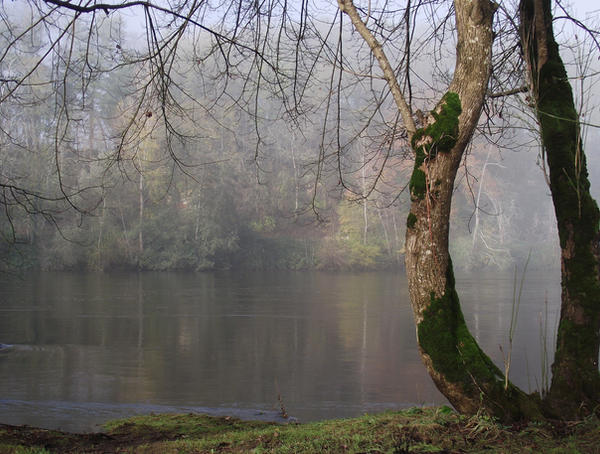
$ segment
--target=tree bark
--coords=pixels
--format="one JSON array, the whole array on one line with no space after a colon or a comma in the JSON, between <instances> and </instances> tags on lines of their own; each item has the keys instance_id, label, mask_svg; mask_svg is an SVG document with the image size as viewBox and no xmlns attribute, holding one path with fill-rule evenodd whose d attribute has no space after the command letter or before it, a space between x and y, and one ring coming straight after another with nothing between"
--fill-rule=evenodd
<instances>
[{"instance_id":1,"label":"tree bark","mask_svg":"<svg viewBox=\"0 0 600 454\"><path fill-rule=\"evenodd\" d=\"M411 207L407 222L405 262L411 301L417 327L417 336L421 357L436 385L458 411L469 415L483 410L506 421L540 417L538 402L512 385L505 386L503 374L483 352L467 328L455 288L452 265L448 250L449 218L455 177L464 153L478 122L486 93L491 69L492 23L496 6L491 0L454 0L457 35L457 50L454 77L447 92L427 118L423 128L417 129L409 107L404 99L382 46L369 31L351 0L338 0L340 9L350 17L356 29L368 45L376 58L392 93L404 122L415 156L415 164L409 185L411 196Z\"/></svg>"},{"instance_id":2,"label":"tree bark","mask_svg":"<svg viewBox=\"0 0 600 454\"><path fill-rule=\"evenodd\" d=\"M542 139L542 144L548 164L550 185L557 221L561 250L561 283L562 287L561 308L556 350L552 371L553 376L546 402L551 413L562 418L576 418L598 409L600 405L600 374L598 368L600 341L600 304L599 251L598 247L600 214L595 201L590 195L585 156L582 145L578 113L575 107L572 92L553 32L550 0L520 0L520 34Z\"/></svg>"},{"instance_id":3,"label":"tree bark","mask_svg":"<svg viewBox=\"0 0 600 454\"><path fill-rule=\"evenodd\" d=\"M406 269L412 306L417 326L417 336L421 357L436 385L460 413L473 414L481 409L504 420L514 420L536 417L539 413L536 401L511 384L505 387L503 374L483 352L467 328L455 288L452 265L448 250L449 217L455 177L465 149L471 138L479 118L486 92L491 68L492 23L495 6L490 0L454 0L457 32L457 52L454 78L446 94L427 118L425 127L416 131L411 142L416 157L414 170L410 181L411 207L407 222L406 245Z\"/></svg>"}]
</instances>

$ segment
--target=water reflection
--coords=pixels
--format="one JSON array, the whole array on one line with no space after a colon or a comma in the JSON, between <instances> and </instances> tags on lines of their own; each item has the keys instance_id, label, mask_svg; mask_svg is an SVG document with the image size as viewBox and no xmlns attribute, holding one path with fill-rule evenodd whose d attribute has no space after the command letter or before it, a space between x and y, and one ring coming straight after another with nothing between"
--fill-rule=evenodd
<instances>
[{"instance_id":1,"label":"water reflection","mask_svg":"<svg viewBox=\"0 0 600 454\"><path fill-rule=\"evenodd\" d=\"M185 273L97 274L40 273L21 281L4 279L0 284L0 342L15 345L9 350L0 352L0 423L38 423L46 415L47 427L58 421L47 408L63 408L62 428L69 428L69 413L74 421L96 423L106 415L94 409L101 404L126 413L131 405L195 407L272 413L278 409L277 396L280 392L289 414L303 420L355 415L368 411L445 401L433 386L418 358L413 324L404 277L386 273L350 274L307 273L189 274ZM476 337L500 365L499 345L506 342L512 294L512 278L495 275L458 276L466 317ZM513 369L516 381L527 389L528 383L536 383L536 356L539 363L538 314L543 307L544 291L549 290L549 300L557 302L558 287L549 276L539 276L526 286L516 342L530 350L515 345ZM88 402L89 413L81 415Z\"/></svg>"}]
</instances>

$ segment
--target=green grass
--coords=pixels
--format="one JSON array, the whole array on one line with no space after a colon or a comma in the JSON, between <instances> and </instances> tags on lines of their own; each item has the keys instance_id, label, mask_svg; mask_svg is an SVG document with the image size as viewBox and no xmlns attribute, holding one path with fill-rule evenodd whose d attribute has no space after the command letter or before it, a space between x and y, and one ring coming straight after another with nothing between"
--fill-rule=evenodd
<instances>
[{"instance_id":1,"label":"green grass","mask_svg":"<svg viewBox=\"0 0 600 454\"><path fill-rule=\"evenodd\" d=\"M202 453L386 453L394 454L423 453L508 453L600 454L600 421L594 417L577 423L533 424L521 427L504 427L487 416L462 417L446 407L436 408L415 408L398 412L391 412L354 418L310 423L281 425L263 422L246 422L231 418L218 418L192 414L182 415L158 415L140 416L108 423L105 427L106 433L77 435L31 428L0 428L0 454L107 453L181 454Z\"/></svg>"}]
</instances>

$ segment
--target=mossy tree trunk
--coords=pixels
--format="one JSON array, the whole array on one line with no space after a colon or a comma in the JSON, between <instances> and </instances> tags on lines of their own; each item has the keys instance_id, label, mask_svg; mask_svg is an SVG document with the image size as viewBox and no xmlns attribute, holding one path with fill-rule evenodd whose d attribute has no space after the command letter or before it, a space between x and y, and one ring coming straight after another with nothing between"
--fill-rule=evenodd
<instances>
[{"instance_id":1,"label":"mossy tree trunk","mask_svg":"<svg viewBox=\"0 0 600 454\"><path fill-rule=\"evenodd\" d=\"M370 31L351 0L337 0L341 11L349 16L355 28L369 46L381 69L405 124L415 156L415 165L409 185L411 194L411 208L407 221L406 246L406 271L409 284L409 293L417 327L417 335L421 357L437 387L460 412L472 415L482 409L504 420L524 419L539 415L537 402L510 384L505 388L503 374L483 352L467 328L456 292L448 246L450 210L455 178L465 150L477 125L487 89L491 68L491 52L493 40L492 23L496 6L491 0L454 0L457 37L457 49L454 76L447 92L426 119L424 127L417 130L410 107L405 100L391 65L381 45Z\"/></svg>"},{"instance_id":2,"label":"mossy tree trunk","mask_svg":"<svg viewBox=\"0 0 600 454\"><path fill-rule=\"evenodd\" d=\"M598 235L600 216L598 208L589 191L585 156L582 146L578 112L575 108L572 91L553 32L550 0L520 0L521 37L522 45L528 66L530 83L549 171L550 187L557 221L561 250L562 303L551 387L546 400L555 416L573 418L598 409L600 404L600 377L598 366L600 339L600 295Z\"/></svg>"},{"instance_id":3,"label":"mossy tree trunk","mask_svg":"<svg viewBox=\"0 0 600 454\"><path fill-rule=\"evenodd\" d=\"M410 296L416 323L418 341L421 357L436 385L459 412L473 414L482 409L506 421L539 416L538 402L510 384L505 388L504 376L480 348L466 326L456 291L448 245L450 210L455 178L465 150L477 125L487 89L491 68L491 52L493 40L492 23L496 6L491 0L454 0L457 35L457 50L454 76L447 92L425 120L425 125L420 129L416 128L410 106L406 103L395 74L382 46L371 32L351 0L337 0L341 11L349 16L355 28L369 46L381 69L405 124L415 156L415 166L409 185L411 193L411 207L407 222L406 245L406 268Z\"/></svg>"},{"instance_id":4,"label":"mossy tree trunk","mask_svg":"<svg viewBox=\"0 0 600 454\"><path fill-rule=\"evenodd\" d=\"M411 141L416 158L410 185L412 203L407 223L406 244L406 268L412 305L417 326L417 336L421 356L436 385L458 411L471 415L482 409L504 420L516 420L539 415L537 402L512 385L505 388L503 374L480 348L466 326L456 291L448 248L449 220L455 177L464 153L479 119L489 79L492 41L492 23L495 6L488 0L471 1L455 0L457 34L457 57L454 77L447 93L427 119L425 127L416 131Z\"/></svg>"}]
</instances>

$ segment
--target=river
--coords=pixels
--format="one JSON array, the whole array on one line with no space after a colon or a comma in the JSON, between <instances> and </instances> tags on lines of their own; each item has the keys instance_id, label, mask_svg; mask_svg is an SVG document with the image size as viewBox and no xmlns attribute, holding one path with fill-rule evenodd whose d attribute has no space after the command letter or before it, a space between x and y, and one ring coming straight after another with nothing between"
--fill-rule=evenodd
<instances>
[{"instance_id":1,"label":"river","mask_svg":"<svg viewBox=\"0 0 600 454\"><path fill-rule=\"evenodd\" d=\"M178 273L45 273L0 277L0 398L0 424L26 424L73 431L97 430L99 424L108 419L150 412L198 412L254 419L281 419L282 407L289 416L302 421L351 416L416 405L443 404L445 400L434 387L418 357L414 326L403 273L260 272ZM555 322L560 296L559 273L526 273L513 346L511 380L528 391L542 386L543 328L548 328L548 359L552 354ZM491 272L457 275L457 285L468 325L487 353L503 368L501 347L507 353L514 285L514 274Z\"/></svg>"}]
</instances>

